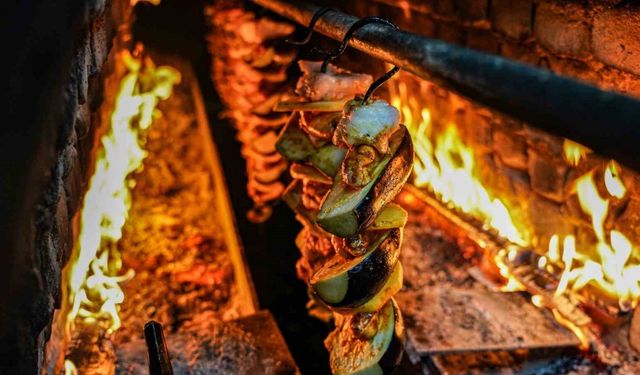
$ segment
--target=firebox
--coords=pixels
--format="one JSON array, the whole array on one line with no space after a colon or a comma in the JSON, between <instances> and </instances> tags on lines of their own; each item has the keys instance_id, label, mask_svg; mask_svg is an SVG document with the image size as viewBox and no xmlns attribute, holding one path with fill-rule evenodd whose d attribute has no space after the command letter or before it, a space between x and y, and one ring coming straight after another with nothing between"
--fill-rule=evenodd
<instances>
[{"instance_id":1,"label":"firebox","mask_svg":"<svg viewBox=\"0 0 640 375\"><path fill-rule=\"evenodd\" d=\"M218 0L112 0L100 2L77 1L55 9L34 2L16 10L16 22L6 24L18 42L6 100L13 115L29 125L3 134L5 236L7 253L1 335L2 373L21 374L313 374L455 374L470 373L559 374L590 373L634 374L640 372L640 208L638 144L640 108L640 8L634 1L482 0L362 0L358 1Z\"/></svg>"}]
</instances>

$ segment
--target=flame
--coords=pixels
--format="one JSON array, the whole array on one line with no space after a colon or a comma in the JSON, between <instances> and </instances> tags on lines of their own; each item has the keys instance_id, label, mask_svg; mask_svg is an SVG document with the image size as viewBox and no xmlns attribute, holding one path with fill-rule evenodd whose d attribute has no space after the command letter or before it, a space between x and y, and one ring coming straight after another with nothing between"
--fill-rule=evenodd
<instances>
[{"instance_id":1,"label":"flame","mask_svg":"<svg viewBox=\"0 0 640 375\"><path fill-rule=\"evenodd\" d=\"M474 150L464 144L455 123L449 123L442 129L434 127L428 104L417 98L428 97L426 82L419 82L419 89L409 89L405 81L394 79L389 82L390 102L401 111L403 122L407 127L414 141L415 154L413 184L418 187L426 187L443 202L480 220L486 225L496 230L500 236L521 247L529 246L526 228L519 227L522 223L515 223L505 203L484 187L477 175ZM578 241L574 234L562 233L553 234L549 240L547 253L538 260L537 268L559 273L559 282L555 292L556 298L568 291L579 291L587 286L617 300L622 310L628 310L636 306L640 297L640 257L635 247L622 232L606 229L605 223L610 215L610 198L623 199L628 192L620 176L620 166L614 161L610 161L604 170L603 177L607 195L601 194L597 187L595 171L588 172L575 180L573 192L577 197L581 209L589 218L597 243L595 247ZM510 263L517 255L517 250L500 250L494 257L494 262L506 282L501 291L517 291L526 289L511 272ZM570 165L577 166L592 151L576 142L565 140L563 145L565 158ZM582 328L553 310L554 315L559 322L573 331L586 348L589 340ZM552 309L554 303L544 304L544 297L534 295L531 302L538 306L546 306Z\"/></svg>"},{"instance_id":2,"label":"flame","mask_svg":"<svg viewBox=\"0 0 640 375\"><path fill-rule=\"evenodd\" d=\"M609 194L614 197L620 199L624 198L626 192L626 188L620 177L620 173L619 172L620 168L618 164L612 159L608 164L605 170L604 179L605 186Z\"/></svg>"},{"instance_id":3,"label":"flame","mask_svg":"<svg viewBox=\"0 0 640 375\"><path fill-rule=\"evenodd\" d=\"M400 109L404 123L413 137L416 157L414 163L414 186L427 187L442 201L453 206L462 211L482 220L496 230L498 234L512 242L523 246L527 244L519 230L514 223L507 208L503 202L491 194L476 177L475 156L473 149L463 143L455 124L451 123L447 125L444 131L437 134L433 132L430 110L409 95L405 81L391 81L397 84L390 87L392 105Z\"/></svg>"},{"instance_id":4,"label":"flame","mask_svg":"<svg viewBox=\"0 0 640 375\"><path fill-rule=\"evenodd\" d=\"M574 166L577 166L581 160L585 158L587 154L591 153L591 150L584 146L576 142L572 141L568 139L564 139L563 146L565 160Z\"/></svg>"},{"instance_id":5,"label":"flame","mask_svg":"<svg viewBox=\"0 0 640 375\"><path fill-rule=\"evenodd\" d=\"M587 243L577 247L574 236L567 236L563 245L561 262L563 270L556 294L563 293L569 289L578 291L590 285L603 293L610 298L617 300L620 307L623 311L628 311L636 306L640 297L640 264L637 260L637 250L628 238L621 232L617 230L606 230L605 225L609 212L610 201L606 196L602 196L598 190L594 171L590 171L576 179L574 192L577 196L582 211L589 216L596 239L595 251L591 250ZM622 199L626 193L626 189L619 175L619 166L614 161L610 161L607 165L604 172L604 183L610 196ZM550 241L548 255L551 259L557 252L557 244Z\"/></svg>"},{"instance_id":6,"label":"flame","mask_svg":"<svg viewBox=\"0 0 640 375\"><path fill-rule=\"evenodd\" d=\"M70 263L68 284L70 309L66 318L68 331L78 318L89 324L101 323L109 333L117 330L120 325L117 306L124 301L124 294L119 283L134 276L131 269L122 276L121 271L121 259L116 244L119 239L131 205L130 190L136 183L128 176L141 167L146 154L144 148L146 130L151 126L154 116L160 115L156 108L159 100L165 100L171 95L173 86L180 81L180 73L169 66L156 67L150 59L134 58L127 50L117 55L117 61L124 64L128 71L121 81L110 120L110 127L100 141L102 147L96 156L95 170L84 198L80 221L80 229L77 244L77 254Z\"/></svg>"}]
</instances>

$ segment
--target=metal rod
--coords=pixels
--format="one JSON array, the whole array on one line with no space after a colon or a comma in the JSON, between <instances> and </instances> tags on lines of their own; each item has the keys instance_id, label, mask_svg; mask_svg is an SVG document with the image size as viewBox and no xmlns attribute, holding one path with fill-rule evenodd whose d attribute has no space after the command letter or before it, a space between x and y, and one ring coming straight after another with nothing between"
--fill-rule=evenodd
<instances>
[{"instance_id":1,"label":"metal rod","mask_svg":"<svg viewBox=\"0 0 640 375\"><path fill-rule=\"evenodd\" d=\"M350 41L351 46L372 56L390 63L421 77L439 84L482 104L498 110L558 136L565 137L585 145L601 155L612 157L628 167L640 170L640 154L637 150L640 143L640 101L630 97L609 91L605 91L570 78L563 77L548 71L504 58L403 31L399 31L383 24L371 24L357 31ZM318 7L299 1L275 0L252 0L257 4L300 24L307 25ZM316 31L340 41L349 28L358 18L339 12L329 12L315 26Z\"/></svg>"},{"instance_id":2,"label":"metal rod","mask_svg":"<svg viewBox=\"0 0 640 375\"><path fill-rule=\"evenodd\" d=\"M149 375L173 375L173 371L161 324L154 321L148 321L144 327L144 335L148 350L149 370Z\"/></svg>"}]
</instances>

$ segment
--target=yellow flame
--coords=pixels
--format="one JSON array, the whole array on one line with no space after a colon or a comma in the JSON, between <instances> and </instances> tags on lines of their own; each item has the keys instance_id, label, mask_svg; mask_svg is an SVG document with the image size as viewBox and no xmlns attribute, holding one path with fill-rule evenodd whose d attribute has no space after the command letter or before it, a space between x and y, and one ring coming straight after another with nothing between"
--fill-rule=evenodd
<instances>
[{"instance_id":1,"label":"yellow flame","mask_svg":"<svg viewBox=\"0 0 640 375\"><path fill-rule=\"evenodd\" d=\"M158 101L166 99L171 95L173 86L180 81L180 73L171 67L156 67L150 59L141 60L133 57L126 51L118 55L118 61L124 64L129 72L121 80L110 119L110 127L101 139L101 147L96 157L95 170L84 198L80 221L80 230L77 242L77 255L71 260L68 284L70 309L67 318L67 329L71 329L75 321L79 318L88 323L102 323L109 333L116 330L121 326L117 307L125 298L119 283L134 276L132 269L121 276L121 259L116 247L131 204L130 189L135 183L127 177L140 168L147 153L143 149L146 131L159 113L156 109Z\"/></svg>"},{"instance_id":2,"label":"yellow flame","mask_svg":"<svg viewBox=\"0 0 640 375\"><path fill-rule=\"evenodd\" d=\"M609 297L617 300L621 310L629 310L636 306L640 297L640 265L637 260L637 250L628 238L622 232L615 230L606 231L605 224L609 211L610 200L599 193L596 183L594 171L590 171L575 180L575 191L582 211L590 217L593 231L596 237L595 251L590 251L588 244L576 245L575 240L572 235L564 239L562 262L564 268L556 293L560 294L569 289L576 291L583 289L589 285L603 292ZM617 163L611 161L605 169L604 180L607 190L611 196L621 198L626 192L626 188L619 176ZM550 241L548 254L549 258L555 257L557 244Z\"/></svg>"},{"instance_id":3,"label":"yellow flame","mask_svg":"<svg viewBox=\"0 0 640 375\"><path fill-rule=\"evenodd\" d=\"M619 165L612 159L607 165L604 176L604 180L605 186L607 190L610 195L616 198L621 199L625 196L626 192L626 187L621 179L619 171L620 169Z\"/></svg>"},{"instance_id":4,"label":"yellow flame","mask_svg":"<svg viewBox=\"0 0 640 375\"><path fill-rule=\"evenodd\" d=\"M564 139L563 145L564 155L567 162L576 167L583 158L592 151L584 146L568 139Z\"/></svg>"},{"instance_id":5,"label":"yellow flame","mask_svg":"<svg viewBox=\"0 0 640 375\"><path fill-rule=\"evenodd\" d=\"M491 195L476 176L475 157L474 150L463 143L455 124L449 123L443 132L433 134L430 110L408 93L405 81L391 81L396 84L390 87L392 104L400 110L403 122L407 127L413 138L416 157L414 164L414 185L421 187L428 187L440 200L482 220L496 230L503 237L519 245L527 244L519 230L515 225L505 204L497 198Z\"/></svg>"}]
</instances>

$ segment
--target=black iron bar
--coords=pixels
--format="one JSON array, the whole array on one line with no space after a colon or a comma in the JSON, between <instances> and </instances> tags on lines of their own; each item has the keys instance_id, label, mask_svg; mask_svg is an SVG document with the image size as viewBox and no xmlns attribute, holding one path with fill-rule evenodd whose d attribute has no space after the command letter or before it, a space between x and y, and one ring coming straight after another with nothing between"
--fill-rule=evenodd
<instances>
[{"instance_id":1,"label":"black iron bar","mask_svg":"<svg viewBox=\"0 0 640 375\"><path fill-rule=\"evenodd\" d=\"M144 327L144 335L148 350L149 370L149 375L173 375L173 371L161 324L154 321L148 321Z\"/></svg>"},{"instance_id":2,"label":"black iron bar","mask_svg":"<svg viewBox=\"0 0 640 375\"><path fill-rule=\"evenodd\" d=\"M484 53L438 40L399 30L383 24L371 24L357 31L350 40L349 45L374 57L383 60L465 96L479 103L498 110L548 132L581 143L602 155L614 158L628 167L640 170L640 154L637 150L640 143L640 101L631 97L604 90L570 78L560 76L549 71L494 55ZM307 25L318 7L301 1L273 0L252 0L257 4L300 24ZM315 26L316 31L336 40L343 40L344 33L359 19L338 11L326 14Z\"/></svg>"}]
</instances>

